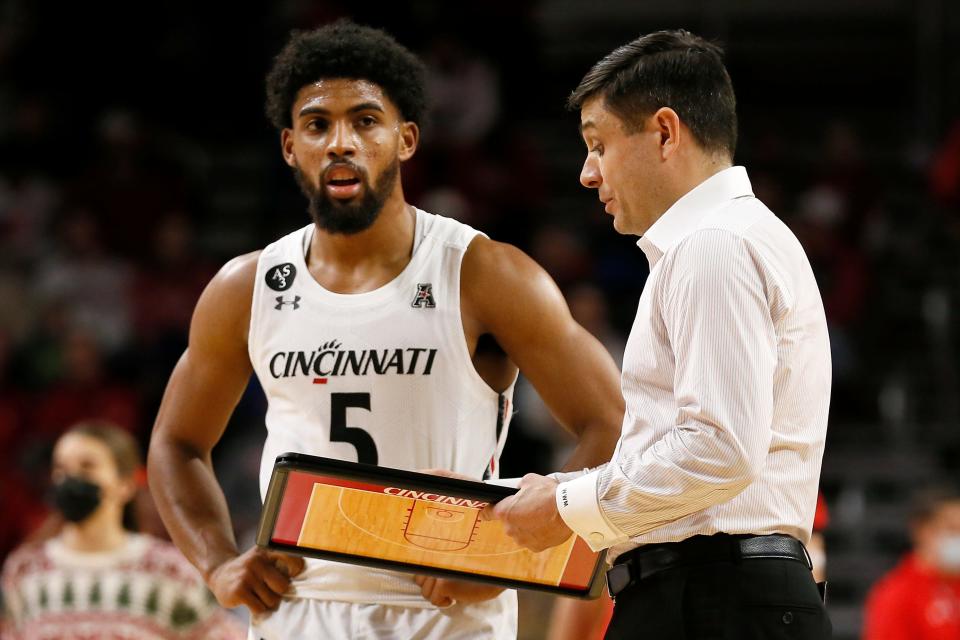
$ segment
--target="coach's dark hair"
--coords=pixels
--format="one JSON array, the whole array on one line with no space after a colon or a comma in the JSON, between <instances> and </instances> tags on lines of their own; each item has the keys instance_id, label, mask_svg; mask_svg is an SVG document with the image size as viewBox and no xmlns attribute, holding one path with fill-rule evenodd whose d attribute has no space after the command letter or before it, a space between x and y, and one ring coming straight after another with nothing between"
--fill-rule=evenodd
<instances>
[{"instance_id":1,"label":"coach's dark hair","mask_svg":"<svg viewBox=\"0 0 960 640\"><path fill-rule=\"evenodd\" d=\"M411 52L382 30L359 25L344 19L311 31L293 31L287 43L277 56L266 78L266 116L277 129L292 127L291 109L297 94L304 86L328 78L364 79L377 85L398 108L404 119L422 125L426 108L424 64Z\"/></svg>"},{"instance_id":2,"label":"coach's dark hair","mask_svg":"<svg viewBox=\"0 0 960 640\"><path fill-rule=\"evenodd\" d=\"M673 108L704 150L725 152L733 157L737 136L736 103L731 81L723 62L723 49L683 29L650 33L616 49L592 67L566 102L569 109L578 110L593 97L602 97L605 105L623 121L628 131L638 131L642 126L642 120L662 107Z\"/></svg>"}]
</instances>

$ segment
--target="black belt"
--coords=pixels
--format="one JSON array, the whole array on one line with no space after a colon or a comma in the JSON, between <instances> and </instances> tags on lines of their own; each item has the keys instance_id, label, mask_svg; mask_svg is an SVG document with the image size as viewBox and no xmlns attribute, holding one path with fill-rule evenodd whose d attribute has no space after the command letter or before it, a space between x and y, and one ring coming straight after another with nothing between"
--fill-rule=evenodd
<instances>
[{"instance_id":1,"label":"black belt","mask_svg":"<svg viewBox=\"0 0 960 640\"><path fill-rule=\"evenodd\" d=\"M658 573L678 567L726 561L738 562L743 559L770 558L795 560L804 563L808 568L812 568L811 560L803 544L794 538L786 535L742 536L723 534L716 534L711 536L695 536L680 542L645 545L621 554L606 575L609 594L612 598L627 588Z\"/></svg>"}]
</instances>

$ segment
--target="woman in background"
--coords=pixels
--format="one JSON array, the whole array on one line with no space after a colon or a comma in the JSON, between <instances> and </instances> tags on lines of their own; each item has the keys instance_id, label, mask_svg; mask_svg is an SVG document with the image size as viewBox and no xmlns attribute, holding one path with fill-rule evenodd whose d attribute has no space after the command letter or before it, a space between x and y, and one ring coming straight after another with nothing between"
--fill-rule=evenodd
<instances>
[{"instance_id":1,"label":"woman in background","mask_svg":"<svg viewBox=\"0 0 960 640\"><path fill-rule=\"evenodd\" d=\"M65 522L59 534L44 542L25 544L12 553L3 566L2 589L6 620L5 637L30 640L97 638L140 640L196 639L233 640L247 637L242 626L217 605L198 573L169 542L124 528L124 516L137 492L136 475L143 465L137 443L129 433L108 423L87 422L77 425L60 437L53 450L52 471L54 501Z\"/></svg>"}]
</instances>

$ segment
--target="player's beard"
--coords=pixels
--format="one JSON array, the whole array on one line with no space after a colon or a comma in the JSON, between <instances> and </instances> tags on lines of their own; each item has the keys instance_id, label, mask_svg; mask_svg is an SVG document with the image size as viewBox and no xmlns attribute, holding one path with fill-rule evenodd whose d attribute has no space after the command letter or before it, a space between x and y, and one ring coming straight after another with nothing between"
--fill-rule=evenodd
<instances>
[{"instance_id":1,"label":"player's beard","mask_svg":"<svg viewBox=\"0 0 960 640\"><path fill-rule=\"evenodd\" d=\"M368 229L377 219L387 199L392 191L400 169L400 162L398 158L386 168L372 187L366 171L351 163L346 163L358 174L361 184L361 193L359 197L346 201L333 198L325 191L323 175L318 182L322 185L318 188L311 185L297 166L293 169L296 180L301 190L308 200L308 211L318 227L331 233L354 234Z\"/></svg>"}]
</instances>

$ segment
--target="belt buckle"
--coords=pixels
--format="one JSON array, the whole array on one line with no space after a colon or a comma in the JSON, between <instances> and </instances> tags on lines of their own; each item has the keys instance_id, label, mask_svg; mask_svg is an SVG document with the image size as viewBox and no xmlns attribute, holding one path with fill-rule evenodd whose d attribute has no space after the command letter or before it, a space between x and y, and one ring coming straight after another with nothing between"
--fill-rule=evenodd
<instances>
[{"instance_id":1,"label":"belt buckle","mask_svg":"<svg viewBox=\"0 0 960 640\"><path fill-rule=\"evenodd\" d=\"M624 563L616 564L609 569L606 573L606 582L608 592L611 598L615 600L617 594L621 592L629 586L632 582L632 573L630 569L630 561Z\"/></svg>"}]
</instances>

